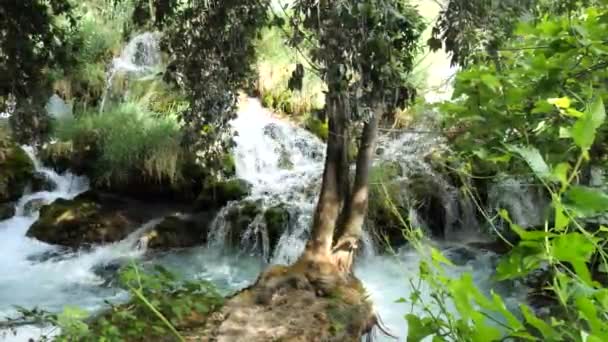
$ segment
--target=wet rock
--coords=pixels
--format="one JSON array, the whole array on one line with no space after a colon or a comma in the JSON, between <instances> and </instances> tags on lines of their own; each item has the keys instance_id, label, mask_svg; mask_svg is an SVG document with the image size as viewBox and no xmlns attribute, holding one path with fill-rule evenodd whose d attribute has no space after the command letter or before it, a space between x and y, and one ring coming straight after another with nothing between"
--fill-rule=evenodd
<instances>
[{"instance_id":1,"label":"wet rock","mask_svg":"<svg viewBox=\"0 0 608 342\"><path fill-rule=\"evenodd\" d=\"M0 203L14 201L18 200L24 193L34 173L34 165L24 150L13 142L2 140L0 143Z\"/></svg>"},{"instance_id":2,"label":"wet rock","mask_svg":"<svg viewBox=\"0 0 608 342\"><path fill-rule=\"evenodd\" d=\"M290 222L291 215L286 205L283 204L269 208L265 211L264 216L271 251L274 250L280 238L284 232L288 229Z\"/></svg>"},{"instance_id":3,"label":"wet rock","mask_svg":"<svg viewBox=\"0 0 608 342\"><path fill-rule=\"evenodd\" d=\"M35 192L47 191L50 192L56 189L56 184L45 174L41 172L36 172L33 176L31 182L32 191Z\"/></svg>"},{"instance_id":4,"label":"wet rock","mask_svg":"<svg viewBox=\"0 0 608 342\"><path fill-rule=\"evenodd\" d=\"M229 202L233 201L240 200L250 195L252 186L247 181L239 179L233 179L226 181L213 183L205 188L198 197L195 204L195 208L201 210L207 210L220 208L224 206Z\"/></svg>"},{"instance_id":5,"label":"wet rock","mask_svg":"<svg viewBox=\"0 0 608 342\"><path fill-rule=\"evenodd\" d=\"M3 203L1 204L0 205L0 221L6 220L14 216L16 211L15 208L14 204L10 203Z\"/></svg>"},{"instance_id":6,"label":"wet rock","mask_svg":"<svg viewBox=\"0 0 608 342\"><path fill-rule=\"evenodd\" d=\"M24 205L24 214L28 216L30 216L43 207L46 203L44 199L33 199L29 201Z\"/></svg>"},{"instance_id":7,"label":"wet rock","mask_svg":"<svg viewBox=\"0 0 608 342\"><path fill-rule=\"evenodd\" d=\"M249 226L255 219L259 215L263 213L262 201L242 201L230 209L226 216L226 222L231 226L226 237L227 241L233 246L239 246L243 235Z\"/></svg>"},{"instance_id":8,"label":"wet rock","mask_svg":"<svg viewBox=\"0 0 608 342\"><path fill-rule=\"evenodd\" d=\"M166 250L176 248L186 248L201 245L207 242L208 229L213 219L213 213L203 213L187 218L181 218L177 216L170 216L161 221L158 225L148 232L140 239L140 243L145 244L149 249L162 250Z\"/></svg>"},{"instance_id":9,"label":"wet rock","mask_svg":"<svg viewBox=\"0 0 608 342\"><path fill-rule=\"evenodd\" d=\"M40 211L40 218L28 229L27 236L52 244L70 247L75 247L114 242L122 240L137 228L139 224L128 218L126 211L127 207L120 207L125 203L103 201L101 197L95 193L87 192L71 200L59 199L49 205L43 206Z\"/></svg>"},{"instance_id":10,"label":"wet rock","mask_svg":"<svg viewBox=\"0 0 608 342\"><path fill-rule=\"evenodd\" d=\"M453 247L448 249L444 251L446 257L456 265L461 265L459 266L465 265L469 262L476 259L477 252L465 246L459 246Z\"/></svg>"}]
</instances>

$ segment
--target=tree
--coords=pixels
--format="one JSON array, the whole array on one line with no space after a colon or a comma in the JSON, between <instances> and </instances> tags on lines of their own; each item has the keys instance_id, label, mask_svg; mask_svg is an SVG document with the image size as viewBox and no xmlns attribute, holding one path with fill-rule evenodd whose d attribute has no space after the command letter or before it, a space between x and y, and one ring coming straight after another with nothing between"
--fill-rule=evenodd
<instances>
[{"instance_id":1,"label":"tree","mask_svg":"<svg viewBox=\"0 0 608 342\"><path fill-rule=\"evenodd\" d=\"M379 120L382 115L404 105L415 96L415 90L407 83L418 47L417 43L424 28L421 18L414 7L401 0L367 0L363 1L341 0L299 0L294 3L291 23L294 29L293 44L306 43L315 69L319 72L327 86L326 109L329 126L329 135L321 190L313 220L312 235L300 260L306 262L330 263L344 273L351 273L353 259L361 236L369 198L368 179L374 153ZM351 184L347 152L350 133L356 125L362 125L354 179Z\"/></svg>"},{"instance_id":2,"label":"tree","mask_svg":"<svg viewBox=\"0 0 608 342\"><path fill-rule=\"evenodd\" d=\"M505 0L501 1L485 0L448 0L444 7L440 12L438 19L432 31L432 35L428 42L430 48L434 51L444 48L451 56L451 65L465 66L478 57L477 52L488 52L490 56L494 56L500 44L510 36L515 25L525 13L533 10L540 0Z\"/></svg>"},{"instance_id":3,"label":"tree","mask_svg":"<svg viewBox=\"0 0 608 342\"><path fill-rule=\"evenodd\" d=\"M66 50L62 49L64 38L67 33L65 27L57 23L57 17L65 16L73 22L70 13L72 6L68 0L55 0L51 1L37 0L8 0L0 2L0 96L5 97L11 94L18 99L30 98L45 82L44 73L45 69L68 62L70 58Z\"/></svg>"},{"instance_id":4,"label":"tree","mask_svg":"<svg viewBox=\"0 0 608 342\"><path fill-rule=\"evenodd\" d=\"M254 44L260 30L267 22L268 16L269 0L246 1L242 0L223 0L191 1L178 8L172 7L167 0L156 0L157 15L167 6L171 7L171 11L163 11L163 19L155 23L161 26L166 25L162 46L172 57L166 77L180 86L184 91L190 102L190 107L180 115L185 129L185 144L197 152L199 161L212 170L220 169L225 154L231 145L229 121L235 117L239 90L252 73L256 56Z\"/></svg>"}]
</instances>

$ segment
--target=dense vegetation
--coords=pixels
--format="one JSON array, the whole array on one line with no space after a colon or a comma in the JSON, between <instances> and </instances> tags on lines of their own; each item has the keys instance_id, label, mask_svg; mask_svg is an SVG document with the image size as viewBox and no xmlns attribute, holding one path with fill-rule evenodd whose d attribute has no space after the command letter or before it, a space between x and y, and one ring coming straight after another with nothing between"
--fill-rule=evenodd
<instances>
[{"instance_id":1,"label":"dense vegetation","mask_svg":"<svg viewBox=\"0 0 608 342\"><path fill-rule=\"evenodd\" d=\"M11 122L16 141L44 144L45 161L63 169L79 165L100 189L130 188L136 181L189 191L189 201L234 174L230 121L235 118L240 90L259 97L264 105L307 127L328 143L320 196L307 249L294 268L281 271L285 279L269 270L255 285L264 290L286 286L311 288L314 293L345 288L342 279L352 280L352 265L363 231L369 205L378 224L398 226L405 240L424 257L411 284L413 296L401 299L426 314L406 314L409 342L432 336L433 341L608 341L608 230L607 226L608 200L605 179L597 180L593 174L605 174L608 161L608 134L605 105L608 101L608 3L603 0L446 1L426 43L422 41L425 24L417 9L404 0L328 1L299 0L282 9L268 1L89 0L80 2L31 0L0 3L0 112L13 106ZM395 190L382 183L396 177L398 170L385 166L372 168L379 126L389 129L384 119L413 106L441 126L450 151L435 158L433 166L474 203L488 233L507 249L495 267L496 282L520 281L533 289L528 302L511 308L498 293L485 293L476 287L470 272L454 278L448 270L453 263L430 244L425 234L393 199ZM79 310L69 308L61 315L21 309L22 319L50 323L63 329L59 340L136 340L172 336L180 340L182 331L206 324L209 314L219 309L225 301L207 282L182 282L163 268L141 273L137 267L126 267L120 274L120 283L134 298L91 320ZM548 202L539 226L523 227L502 207L494 216L488 207L489 186L503 179L520 179L541 192ZM414 78L417 60L425 43L433 50L445 49L458 69L451 100L432 105L422 103ZM147 28L161 31L162 65L143 78L131 75L111 77L106 70L130 36ZM52 92L71 105L71 116L50 118L42 109ZM16 148L7 138L1 129L0 148ZM309 280L327 267L316 283Z\"/></svg>"}]
</instances>

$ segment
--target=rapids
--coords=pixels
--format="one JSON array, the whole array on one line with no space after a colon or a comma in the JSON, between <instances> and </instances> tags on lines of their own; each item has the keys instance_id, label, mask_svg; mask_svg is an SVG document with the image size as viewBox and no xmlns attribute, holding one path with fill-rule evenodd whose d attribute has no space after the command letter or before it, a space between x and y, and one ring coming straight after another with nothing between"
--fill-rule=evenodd
<instances>
[{"instance_id":1,"label":"rapids","mask_svg":"<svg viewBox=\"0 0 608 342\"><path fill-rule=\"evenodd\" d=\"M121 242L75 252L66 251L26 237L27 228L36 220L38 213L26 216L23 209L26 203L33 199L42 199L47 204L58 198L71 198L88 189L87 179L67 173L60 175L39 164L32 149L26 149L35 162L37 170L46 174L57 187L52 192L27 193L17 204L17 216L0 223L0 249L2 253L2 271L0 275L0 319L16 314L15 305L29 308L38 307L46 310L59 311L66 305L74 305L93 311L103 309L105 300L124 301L127 294L113 285L110 274L116 265L134 259L149 263L159 263L189 278L210 280L216 284L222 292L228 294L253 282L268 260L272 263L290 263L300 254L307 239L324 160L324 145L308 132L276 118L252 98L242 101L238 117L231 123L237 135L234 153L238 176L252 183L253 191L250 199L261 201L267 207L282 202L287 204L292 217L275 250L269 250L267 242L255 240L261 234L252 234L266 228L256 219L243 236L243 245L240 251L228 250L221 240L225 210L220 211L213 224L209 245L147 257L145 251L135 247L142 232L154 226L159 220L153 220ZM415 252L404 248L392 256L378 254L369 236L364 239L364 250L356 265L356 274L364 283L385 325L403 341L407 333L407 325L403 317L410 309L409 305L395 302L400 298L408 298L411 291L408 279L417 275L419 258ZM462 261L451 272L471 271L482 288L489 291L492 286L491 278L496 257L490 253L471 254L458 245L444 245L439 247ZM0 341L26 341L49 332L42 328L29 326L18 329L17 334L0 335ZM386 149L383 159L389 157L390 148L397 149L397 145ZM519 299L512 295L509 299L515 303ZM398 138L394 144L403 144Z\"/></svg>"}]
</instances>

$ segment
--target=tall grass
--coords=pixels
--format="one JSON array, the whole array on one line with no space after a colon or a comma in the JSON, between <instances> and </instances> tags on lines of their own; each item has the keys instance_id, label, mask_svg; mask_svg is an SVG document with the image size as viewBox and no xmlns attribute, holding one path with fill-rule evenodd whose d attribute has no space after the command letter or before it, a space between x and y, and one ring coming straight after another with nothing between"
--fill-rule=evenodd
<instances>
[{"instance_id":1,"label":"tall grass","mask_svg":"<svg viewBox=\"0 0 608 342\"><path fill-rule=\"evenodd\" d=\"M55 130L55 137L61 141L94 141L99 152L99 156L95 166L99 173L95 179L99 182L110 184L119 184L127 182L134 174L142 176L157 182L168 181L174 185L182 179L181 170L181 164L184 158L184 153L180 144L181 140L180 128L174 115L159 115L148 110L140 104L132 102L128 102L109 109L102 115L95 113L85 113L74 119L64 120L57 123ZM81 146L75 148L91 148Z\"/></svg>"},{"instance_id":2,"label":"tall grass","mask_svg":"<svg viewBox=\"0 0 608 342\"><path fill-rule=\"evenodd\" d=\"M264 105L284 114L292 115L297 119L303 120L315 109L324 107L324 85L321 79L309 69L306 58L293 49L287 46L285 42L285 33L278 28L274 27L263 30L262 34L256 45L258 53L258 62L257 66L258 78L257 90ZM306 68L302 91L292 91L288 89L288 81L299 62Z\"/></svg>"}]
</instances>

